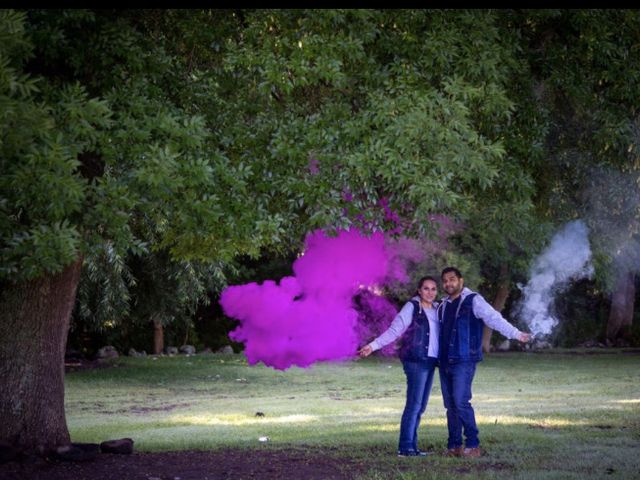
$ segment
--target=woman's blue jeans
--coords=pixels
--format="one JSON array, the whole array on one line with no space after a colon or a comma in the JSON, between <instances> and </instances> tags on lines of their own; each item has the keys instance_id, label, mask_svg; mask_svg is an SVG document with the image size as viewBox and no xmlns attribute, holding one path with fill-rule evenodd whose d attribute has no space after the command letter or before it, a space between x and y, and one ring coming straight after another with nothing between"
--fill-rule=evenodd
<instances>
[{"instance_id":1,"label":"woman's blue jeans","mask_svg":"<svg viewBox=\"0 0 640 480\"><path fill-rule=\"evenodd\" d=\"M466 448L479 447L478 429L476 423L474 411L470 403L472 396L471 387L476 368L476 362L466 361L447 364L442 362L439 367L439 373L444 404L447 412L448 438L448 448L456 448L462 446L462 431L464 427L465 443Z\"/></svg>"},{"instance_id":2,"label":"woman's blue jeans","mask_svg":"<svg viewBox=\"0 0 640 480\"><path fill-rule=\"evenodd\" d=\"M418 430L421 417L425 410L427 405L433 381L435 369L437 362L436 358L429 358L421 362L403 360L402 362L407 381L406 404L401 418L399 445L398 450L401 452L418 452Z\"/></svg>"}]
</instances>

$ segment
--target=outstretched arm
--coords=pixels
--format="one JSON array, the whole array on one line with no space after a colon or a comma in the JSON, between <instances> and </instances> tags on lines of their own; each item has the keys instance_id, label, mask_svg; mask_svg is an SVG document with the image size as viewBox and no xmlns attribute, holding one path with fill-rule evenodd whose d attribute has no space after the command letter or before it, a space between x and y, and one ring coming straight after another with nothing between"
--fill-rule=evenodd
<instances>
[{"instance_id":1,"label":"outstretched arm","mask_svg":"<svg viewBox=\"0 0 640 480\"><path fill-rule=\"evenodd\" d=\"M396 316L390 325L389 328L369 344L361 348L358 353L363 358L394 341L404 333L412 322L413 314L413 306L411 302L407 302Z\"/></svg>"},{"instance_id":2,"label":"outstretched arm","mask_svg":"<svg viewBox=\"0 0 640 480\"><path fill-rule=\"evenodd\" d=\"M510 323L480 295L478 293L473 299L473 312L475 316L482 319L484 323L492 329L497 331L509 339L516 339L524 343L530 341L531 335L521 331Z\"/></svg>"}]
</instances>

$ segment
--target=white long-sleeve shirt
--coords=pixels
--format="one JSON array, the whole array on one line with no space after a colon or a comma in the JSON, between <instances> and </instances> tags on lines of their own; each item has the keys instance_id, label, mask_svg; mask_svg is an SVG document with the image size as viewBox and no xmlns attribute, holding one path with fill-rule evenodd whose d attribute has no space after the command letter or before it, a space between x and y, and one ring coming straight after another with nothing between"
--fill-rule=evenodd
<instances>
[{"instance_id":1,"label":"white long-sleeve shirt","mask_svg":"<svg viewBox=\"0 0 640 480\"><path fill-rule=\"evenodd\" d=\"M414 306L410 300L402 308L395 317L388 329L371 342L369 344L373 351L380 349L401 337L411 324L413 320L413 312ZM419 306L426 314L429 324L429 334L428 357L438 358L439 346L438 340L439 336L440 324L437 319L436 312L436 304L429 309L424 309L421 304L419 296L416 296L411 299L418 301Z\"/></svg>"},{"instance_id":2,"label":"white long-sleeve shirt","mask_svg":"<svg viewBox=\"0 0 640 480\"><path fill-rule=\"evenodd\" d=\"M497 331L509 339L519 339L522 332L511 324L480 295L476 293L473 299L472 304L473 312L475 316L483 321L490 328ZM465 297L474 292L465 287L461 293L461 297L459 305L464 301ZM445 297L442 302L443 315L444 317L444 310L450 305L451 301L449 297Z\"/></svg>"}]
</instances>

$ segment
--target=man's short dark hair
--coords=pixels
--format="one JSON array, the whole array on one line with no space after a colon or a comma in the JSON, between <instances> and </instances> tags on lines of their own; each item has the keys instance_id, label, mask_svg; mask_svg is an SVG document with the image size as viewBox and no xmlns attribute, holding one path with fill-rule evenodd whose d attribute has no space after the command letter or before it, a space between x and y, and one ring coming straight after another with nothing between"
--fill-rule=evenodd
<instances>
[{"instance_id":1,"label":"man's short dark hair","mask_svg":"<svg viewBox=\"0 0 640 480\"><path fill-rule=\"evenodd\" d=\"M463 277L461 273L457 268L453 267L447 267L443 269L441 274L441 278L443 278L446 273L454 272L457 278L463 278Z\"/></svg>"}]
</instances>

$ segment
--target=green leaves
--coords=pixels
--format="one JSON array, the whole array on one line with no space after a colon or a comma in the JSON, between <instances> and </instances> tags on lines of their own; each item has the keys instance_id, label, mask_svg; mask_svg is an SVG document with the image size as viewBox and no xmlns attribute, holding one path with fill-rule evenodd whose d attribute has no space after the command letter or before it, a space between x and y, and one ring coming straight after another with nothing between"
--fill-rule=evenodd
<instances>
[{"instance_id":1,"label":"green leaves","mask_svg":"<svg viewBox=\"0 0 640 480\"><path fill-rule=\"evenodd\" d=\"M23 14L3 13L0 19L0 32L12 31L17 36L12 45L22 47L22 58L14 56L11 63L3 56L11 46L11 41L0 49L0 105L5 107L0 118L0 163L2 167L0 178L0 262L7 266L1 270L0 277L14 280L34 278L46 272L56 273L80 255L83 228L78 223L87 199L87 183L78 173L82 166L78 155L98 147L99 130L108 127L110 111L104 101L89 99L84 88L77 83L67 85L58 91L39 79L16 72L32 48L25 36L25 29L17 26L26 20Z\"/></svg>"},{"instance_id":2,"label":"green leaves","mask_svg":"<svg viewBox=\"0 0 640 480\"><path fill-rule=\"evenodd\" d=\"M0 71L6 68L10 63L17 62L21 62L30 57L32 53L32 45L25 36L25 21L26 17L25 13L7 9L0 10ZM2 81L0 81L0 91L4 86Z\"/></svg>"},{"instance_id":3,"label":"green leaves","mask_svg":"<svg viewBox=\"0 0 640 480\"><path fill-rule=\"evenodd\" d=\"M64 85L59 94L53 91L48 92L52 101L56 102L52 112L58 127L65 134L65 140L71 150L71 154L76 155L96 148L99 140L100 131L110 127L112 113L106 101L89 97L84 87L77 83Z\"/></svg>"},{"instance_id":4,"label":"green leaves","mask_svg":"<svg viewBox=\"0 0 640 480\"><path fill-rule=\"evenodd\" d=\"M0 273L3 277L13 279L17 278L32 279L42 275L43 270L52 273L56 273L62 271L64 267L75 260L80 242L79 232L65 220L60 222L56 222L51 225L42 225L15 234L10 238L6 239L6 245L2 250L2 267L0 267Z\"/></svg>"}]
</instances>

